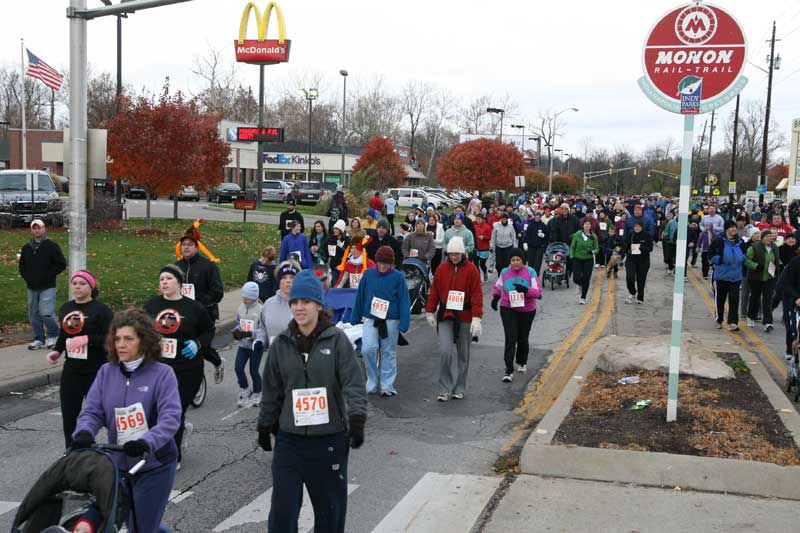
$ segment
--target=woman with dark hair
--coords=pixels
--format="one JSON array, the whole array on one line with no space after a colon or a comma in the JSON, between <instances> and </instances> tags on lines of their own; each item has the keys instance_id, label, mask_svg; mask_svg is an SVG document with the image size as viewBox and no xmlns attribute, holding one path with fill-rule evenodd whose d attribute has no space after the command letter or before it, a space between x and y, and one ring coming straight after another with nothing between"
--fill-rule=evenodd
<instances>
[{"instance_id":1,"label":"woman with dark hair","mask_svg":"<svg viewBox=\"0 0 800 533\"><path fill-rule=\"evenodd\" d=\"M443 226L439 221L438 217L435 213L431 213L427 218L426 230L433 238L436 249L433 257L431 261L431 267L430 272L432 276L436 269L442 261L444 237L444 230Z\"/></svg>"},{"instance_id":2,"label":"woman with dark hair","mask_svg":"<svg viewBox=\"0 0 800 533\"><path fill-rule=\"evenodd\" d=\"M126 521L128 530L140 533L153 533L167 530L160 523L174 482L178 452L174 439L181 420L180 402L175 374L170 367L159 362L161 352L160 337L151 320L143 311L132 309L118 314L111 324L105 344L109 361L101 367L88 393L85 406L78 417L76 429L72 436L72 450L91 447L98 432L104 426L107 430L109 443L123 446L126 457L116 453L111 458L119 469L128 471L144 455L147 463L133 477L133 499L135 503L135 530L131 514Z\"/></svg>"},{"instance_id":3,"label":"woman with dark hair","mask_svg":"<svg viewBox=\"0 0 800 533\"><path fill-rule=\"evenodd\" d=\"M63 351L67 355L61 375L60 394L62 421L66 447L70 446L77 419L80 413L83 400L87 394L100 368L106 361L105 341L114 313L103 303L96 299L99 293L96 280L89 271L81 270L74 273L70 280L70 289L73 299L64 304L59 311L59 320L60 326L58 338L53 350L46 355L51 365L57 362Z\"/></svg>"},{"instance_id":4,"label":"woman with dark hair","mask_svg":"<svg viewBox=\"0 0 800 533\"><path fill-rule=\"evenodd\" d=\"M185 412L201 386L203 377L203 358L197 356L201 351L208 348L214 333L214 326L205 308L199 303L181 294L181 287L184 282L184 273L174 263L161 268L159 279L159 288L161 295L151 299L144 306L144 311L154 319L156 329L161 335L160 350L162 362L173 368L177 380L182 412L180 426L175 434L175 439L178 450L178 470L181 462L181 445L185 429L188 436L194 427L185 421Z\"/></svg>"},{"instance_id":5,"label":"woman with dark hair","mask_svg":"<svg viewBox=\"0 0 800 533\"><path fill-rule=\"evenodd\" d=\"M325 244L326 252L328 259L328 263L331 274L331 287L337 283L340 272L336 269L341 263L344 255L344 251L349 241L345 233L346 225L342 220L335 222L332 230L329 235Z\"/></svg>"},{"instance_id":6,"label":"woman with dark hair","mask_svg":"<svg viewBox=\"0 0 800 533\"><path fill-rule=\"evenodd\" d=\"M315 265L326 264L328 257L326 247L325 245L328 237L327 231L322 220L318 220L314 222L313 226L310 230L308 239L313 262Z\"/></svg>"}]
</instances>

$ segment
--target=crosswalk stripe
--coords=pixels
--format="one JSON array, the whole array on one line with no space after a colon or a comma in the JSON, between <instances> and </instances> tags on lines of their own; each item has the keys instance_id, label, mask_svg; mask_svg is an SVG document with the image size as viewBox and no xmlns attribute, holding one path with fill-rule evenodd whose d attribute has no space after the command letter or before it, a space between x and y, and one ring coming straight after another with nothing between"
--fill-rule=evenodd
<instances>
[{"instance_id":1,"label":"crosswalk stripe","mask_svg":"<svg viewBox=\"0 0 800 533\"><path fill-rule=\"evenodd\" d=\"M19 506L20 502L0 501L0 515L7 513L15 509Z\"/></svg>"},{"instance_id":2,"label":"crosswalk stripe","mask_svg":"<svg viewBox=\"0 0 800 533\"><path fill-rule=\"evenodd\" d=\"M215 533L225 531L245 524L266 522L268 517L271 504L271 499L272 487L265 492L261 494L248 504L242 507L228 518L216 526L213 530ZM309 496L304 486L303 503L298 521L298 530L305 532L313 528L314 522L313 508L311 505ZM358 485L348 484L348 494L350 494L358 488Z\"/></svg>"},{"instance_id":3,"label":"crosswalk stripe","mask_svg":"<svg viewBox=\"0 0 800 533\"><path fill-rule=\"evenodd\" d=\"M428 472L384 518L373 531L373 533L415 532L462 533L471 529L486 505L499 486L502 478L464 475L446 475Z\"/></svg>"}]
</instances>

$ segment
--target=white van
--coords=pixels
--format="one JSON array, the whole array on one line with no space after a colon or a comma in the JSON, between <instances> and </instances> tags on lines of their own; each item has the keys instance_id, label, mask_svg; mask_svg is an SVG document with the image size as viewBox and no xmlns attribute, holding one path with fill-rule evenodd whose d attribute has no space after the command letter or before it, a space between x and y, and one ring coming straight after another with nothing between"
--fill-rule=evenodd
<instances>
[{"instance_id":1,"label":"white van","mask_svg":"<svg viewBox=\"0 0 800 533\"><path fill-rule=\"evenodd\" d=\"M423 190L416 188L394 188L388 190L388 193L397 199L399 207L403 207L407 208L414 207L418 207L424 209L428 205L429 199L427 194Z\"/></svg>"}]
</instances>

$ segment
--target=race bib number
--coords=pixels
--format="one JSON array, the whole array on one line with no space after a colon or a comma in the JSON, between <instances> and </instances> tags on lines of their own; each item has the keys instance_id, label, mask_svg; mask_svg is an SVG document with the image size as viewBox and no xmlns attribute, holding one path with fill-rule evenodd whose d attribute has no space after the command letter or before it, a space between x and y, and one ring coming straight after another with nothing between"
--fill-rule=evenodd
<instances>
[{"instance_id":1,"label":"race bib number","mask_svg":"<svg viewBox=\"0 0 800 533\"><path fill-rule=\"evenodd\" d=\"M632 244L631 247L631 251L632 255L640 255L641 253L641 245L639 244Z\"/></svg>"},{"instance_id":2,"label":"race bib number","mask_svg":"<svg viewBox=\"0 0 800 533\"><path fill-rule=\"evenodd\" d=\"M616 216L615 215L614 220L615 223L619 221L621 218L620 216Z\"/></svg>"},{"instance_id":3,"label":"race bib number","mask_svg":"<svg viewBox=\"0 0 800 533\"><path fill-rule=\"evenodd\" d=\"M775 263L770 263L768 267L768 272L771 277L774 277L776 272L776 267Z\"/></svg>"},{"instance_id":4,"label":"race bib number","mask_svg":"<svg viewBox=\"0 0 800 533\"><path fill-rule=\"evenodd\" d=\"M360 282L360 280L362 276L362 274L356 274L354 273L350 275L350 288L357 288Z\"/></svg>"},{"instance_id":5,"label":"race bib number","mask_svg":"<svg viewBox=\"0 0 800 533\"><path fill-rule=\"evenodd\" d=\"M171 338L162 338L160 343L161 351L161 357L167 359L175 359L177 354L177 339Z\"/></svg>"},{"instance_id":6,"label":"race bib number","mask_svg":"<svg viewBox=\"0 0 800 533\"><path fill-rule=\"evenodd\" d=\"M783 245L784 241L784 237L779 235L776 238L775 243L777 247L779 247Z\"/></svg>"},{"instance_id":7,"label":"race bib number","mask_svg":"<svg viewBox=\"0 0 800 533\"><path fill-rule=\"evenodd\" d=\"M252 333L254 330L255 320L240 319L239 324L240 331L246 333Z\"/></svg>"},{"instance_id":8,"label":"race bib number","mask_svg":"<svg viewBox=\"0 0 800 533\"><path fill-rule=\"evenodd\" d=\"M518 291L514 290L509 292L510 308L517 308L524 307L525 303L525 294Z\"/></svg>"},{"instance_id":9,"label":"race bib number","mask_svg":"<svg viewBox=\"0 0 800 533\"><path fill-rule=\"evenodd\" d=\"M117 434L117 444L123 445L127 442L140 439L149 429L141 401L127 407L119 408L115 408L115 422Z\"/></svg>"},{"instance_id":10,"label":"race bib number","mask_svg":"<svg viewBox=\"0 0 800 533\"><path fill-rule=\"evenodd\" d=\"M303 262L302 261L302 256L301 251L294 251L289 253L289 258L294 260L299 263Z\"/></svg>"},{"instance_id":11,"label":"race bib number","mask_svg":"<svg viewBox=\"0 0 800 533\"><path fill-rule=\"evenodd\" d=\"M328 254L330 257L334 257L336 254L337 253L337 249L336 245L328 245L327 248Z\"/></svg>"},{"instance_id":12,"label":"race bib number","mask_svg":"<svg viewBox=\"0 0 800 533\"><path fill-rule=\"evenodd\" d=\"M84 345L79 348L73 348L67 350L67 358L86 360L88 357L88 345Z\"/></svg>"},{"instance_id":13,"label":"race bib number","mask_svg":"<svg viewBox=\"0 0 800 533\"><path fill-rule=\"evenodd\" d=\"M320 425L329 423L329 418L327 392L325 387L318 388L296 389L292 391L294 422L296 426L307 426Z\"/></svg>"},{"instance_id":14,"label":"race bib number","mask_svg":"<svg viewBox=\"0 0 800 533\"><path fill-rule=\"evenodd\" d=\"M414 258L418 257L419 254L418 249L415 249L411 248L409 253L409 257Z\"/></svg>"},{"instance_id":15,"label":"race bib number","mask_svg":"<svg viewBox=\"0 0 800 533\"><path fill-rule=\"evenodd\" d=\"M195 300L195 285L188 283L184 283L181 288L181 292L182 296Z\"/></svg>"},{"instance_id":16,"label":"race bib number","mask_svg":"<svg viewBox=\"0 0 800 533\"><path fill-rule=\"evenodd\" d=\"M450 310L459 311L463 311L464 308L465 292L461 291L449 291L446 303L446 309Z\"/></svg>"},{"instance_id":17,"label":"race bib number","mask_svg":"<svg viewBox=\"0 0 800 533\"><path fill-rule=\"evenodd\" d=\"M606 231L608 226L609 225L605 222L600 222L599 225L601 231Z\"/></svg>"},{"instance_id":18,"label":"race bib number","mask_svg":"<svg viewBox=\"0 0 800 533\"><path fill-rule=\"evenodd\" d=\"M523 224L523 231L526 231L528 227L528 226L527 222L526 224Z\"/></svg>"},{"instance_id":19,"label":"race bib number","mask_svg":"<svg viewBox=\"0 0 800 533\"><path fill-rule=\"evenodd\" d=\"M623 236L624 235L624 231L626 231L622 228L620 228L619 231L619 236Z\"/></svg>"},{"instance_id":20,"label":"race bib number","mask_svg":"<svg viewBox=\"0 0 800 533\"><path fill-rule=\"evenodd\" d=\"M539 230L537 234L539 238L544 238L545 236L544 232Z\"/></svg>"},{"instance_id":21,"label":"race bib number","mask_svg":"<svg viewBox=\"0 0 800 533\"><path fill-rule=\"evenodd\" d=\"M386 318L390 302L387 300L376 297L373 297L371 304L370 312L373 317L383 320L387 319Z\"/></svg>"}]
</instances>

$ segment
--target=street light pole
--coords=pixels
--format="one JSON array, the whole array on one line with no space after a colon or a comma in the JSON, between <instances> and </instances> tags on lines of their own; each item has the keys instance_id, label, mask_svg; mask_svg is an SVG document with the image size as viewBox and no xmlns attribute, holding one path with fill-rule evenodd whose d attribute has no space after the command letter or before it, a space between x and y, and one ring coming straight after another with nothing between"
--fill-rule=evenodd
<instances>
[{"instance_id":1,"label":"street light pole","mask_svg":"<svg viewBox=\"0 0 800 533\"><path fill-rule=\"evenodd\" d=\"M345 146L346 124L345 118L346 110L346 82L348 74L347 70L342 69L339 72L343 79L343 96L342 119L342 131L340 139L341 145L341 164L340 187L343 188L345 179Z\"/></svg>"},{"instance_id":2,"label":"street light pole","mask_svg":"<svg viewBox=\"0 0 800 533\"><path fill-rule=\"evenodd\" d=\"M523 158L524 158L525 150L525 126L523 125L518 125L512 124L511 127L514 128L518 129L522 129L522 146L521 150L523 154Z\"/></svg>"},{"instance_id":3,"label":"street light pole","mask_svg":"<svg viewBox=\"0 0 800 533\"><path fill-rule=\"evenodd\" d=\"M555 147L556 135L556 127L557 117L561 114L567 111L571 110L577 113L580 109L572 107L573 108L567 108L558 112L554 114L553 120L553 124L551 146ZM552 194L553 163L551 156L550 156L549 175L549 188L548 193Z\"/></svg>"},{"instance_id":4,"label":"street light pole","mask_svg":"<svg viewBox=\"0 0 800 533\"><path fill-rule=\"evenodd\" d=\"M504 109L489 107L485 109L487 113L491 113L495 114L499 113L501 117L500 126L500 141L502 144L503 132L503 127Z\"/></svg>"},{"instance_id":5,"label":"street light pole","mask_svg":"<svg viewBox=\"0 0 800 533\"><path fill-rule=\"evenodd\" d=\"M318 90L315 88L302 89L308 102L308 112L309 116L308 131L308 172L307 181L311 181L311 169L312 147L311 141L312 129L312 112L313 108L312 106L313 100L317 98L318 94Z\"/></svg>"}]
</instances>

